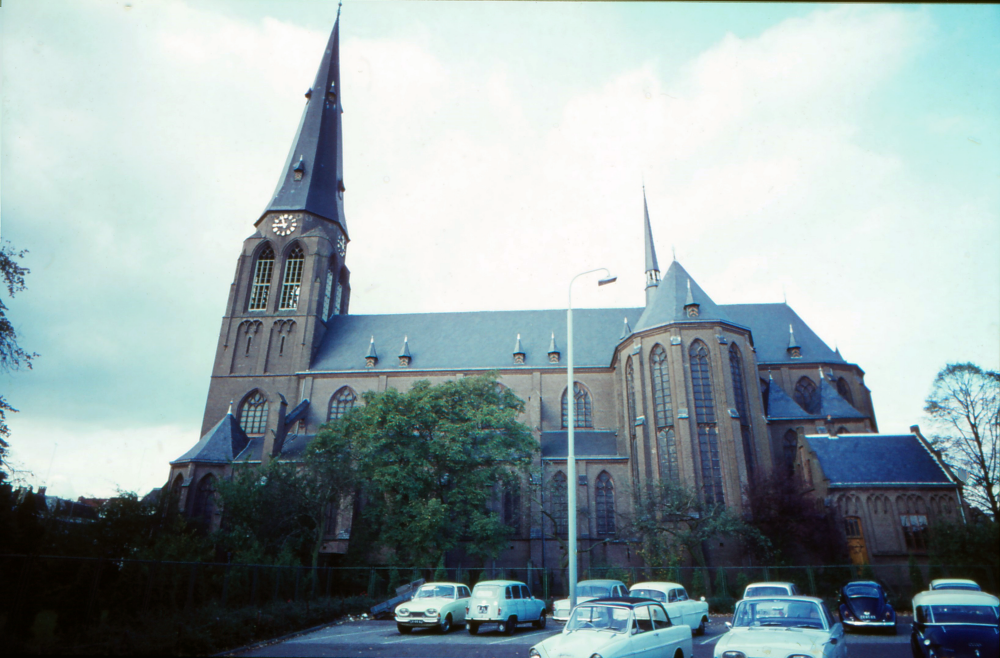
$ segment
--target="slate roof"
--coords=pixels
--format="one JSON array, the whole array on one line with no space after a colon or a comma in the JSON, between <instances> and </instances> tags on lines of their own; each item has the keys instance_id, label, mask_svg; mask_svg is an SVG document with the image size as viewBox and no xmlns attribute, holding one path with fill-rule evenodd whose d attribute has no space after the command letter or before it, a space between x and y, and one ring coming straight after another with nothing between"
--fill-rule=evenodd
<instances>
[{"instance_id":1,"label":"slate roof","mask_svg":"<svg viewBox=\"0 0 1000 658\"><path fill-rule=\"evenodd\" d=\"M341 315L330 318L325 336L310 369L314 371L373 371L400 370L397 358L380 358L374 369L365 368L365 358L373 335L376 352L394 355L406 336L411 359L410 369L444 369L448 370L521 367L532 368L564 368L566 364L550 364L547 355L553 332L557 337L557 343L565 344L566 328L566 310L500 311L383 315ZM634 322L643 309L574 309L574 363L576 367L609 367L621 331L623 316ZM526 366L514 366L512 349L519 333Z\"/></svg>"},{"instance_id":2,"label":"slate roof","mask_svg":"<svg viewBox=\"0 0 1000 658\"><path fill-rule=\"evenodd\" d=\"M829 348L787 304L733 304L720 306L733 322L751 328L759 362L764 363L818 362L829 363L847 363L840 355ZM795 338L801 349L801 359L792 359L787 350L789 342L789 325L793 326Z\"/></svg>"},{"instance_id":3,"label":"slate roof","mask_svg":"<svg viewBox=\"0 0 1000 658\"><path fill-rule=\"evenodd\" d=\"M612 431L577 429L574 434L574 447L577 458L598 457L621 457L624 455L618 455L616 433ZM541 447L541 454L543 458L566 458L568 451L568 433L565 429L560 431L546 431L541 433L540 441Z\"/></svg>"},{"instance_id":4,"label":"slate roof","mask_svg":"<svg viewBox=\"0 0 1000 658\"><path fill-rule=\"evenodd\" d=\"M724 308L716 304L677 261L673 261L654 291L648 305L634 326L635 332L674 322L717 320L731 321ZM696 319L688 317L684 309L688 299L688 286L689 282L693 301L699 305L699 315Z\"/></svg>"},{"instance_id":5,"label":"slate roof","mask_svg":"<svg viewBox=\"0 0 1000 658\"><path fill-rule=\"evenodd\" d=\"M262 458L263 446L263 437L250 438L248 443L240 453L236 457L233 461L246 462L260 462Z\"/></svg>"},{"instance_id":6,"label":"slate roof","mask_svg":"<svg viewBox=\"0 0 1000 658\"><path fill-rule=\"evenodd\" d=\"M845 434L835 438L825 435L809 435L804 438L816 454L823 472L832 487L859 486L955 486L948 476L926 447L915 435Z\"/></svg>"},{"instance_id":7,"label":"slate roof","mask_svg":"<svg viewBox=\"0 0 1000 658\"><path fill-rule=\"evenodd\" d=\"M820 417L817 415L810 414L797 404L782 388L778 383L772 379L769 383L767 390L768 399L767 410L767 417L773 419L808 419Z\"/></svg>"},{"instance_id":8,"label":"slate roof","mask_svg":"<svg viewBox=\"0 0 1000 658\"><path fill-rule=\"evenodd\" d=\"M841 396L834 385L825 377L822 377L820 384L819 391L821 403L820 409L822 417L830 416L834 419L860 419L868 417L856 409L845 399Z\"/></svg>"},{"instance_id":9,"label":"slate roof","mask_svg":"<svg viewBox=\"0 0 1000 658\"><path fill-rule=\"evenodd\" d=\"M230 412L202 437L196 445L170 464L177 464L194 461L204 463L227 463L231 461L245 449L250 441L231 412Z\"/></svg>"},{"instance_id":10,"label":"slate roof","mask_svg":"<svg viewBox=\"0 0 1000 658\"><path fill-rule=\"evenodd\" d=\"M341 195L343 178L342 131L342 101L339 59L339 13L317 72L315 81L310 91L297 132L273 197L264 212L283 210L304 210L338 223L347 235L347 228ZM301 161L303 169L301 181L295 181L295 170Z\"/></svg>"}]
</instances>

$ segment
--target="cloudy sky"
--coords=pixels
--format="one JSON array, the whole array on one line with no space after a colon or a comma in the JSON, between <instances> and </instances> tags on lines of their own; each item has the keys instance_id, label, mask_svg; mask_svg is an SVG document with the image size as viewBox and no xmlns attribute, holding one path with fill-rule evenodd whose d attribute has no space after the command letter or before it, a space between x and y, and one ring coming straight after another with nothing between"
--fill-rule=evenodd
<instances>
[{"instance_id":1,"label":"cloudy sky","mask_svg":"<svg viewBox=\"0 0 1000 658\"><path fill-rule=\"evenodd\" d=\"M902 431L923 420L922 403L936 370L951 360L1000 365L1000 6L878 6L686 4L346 2L341 25L347 216L351 233L352 313L382 313L563 307L572 274L604 265L620 276L615 287L580 287L574 300L585 306L638 306L643 303L642 184L644 180L661 264L676 256L717 303L788 302L820 336L866 370L882 432ZM6 0L2 8L2 238L29 250L29 290L8 303L24 347L39 353L35 368L0 380L3 394L21 411L10 419L15 462L26 480L62 496L111 495L117 489L146 491L166 480L168 463L197 441L220 322L239 250L273 191L337 10L332 1Z\"/></svg>"}]
</instances>

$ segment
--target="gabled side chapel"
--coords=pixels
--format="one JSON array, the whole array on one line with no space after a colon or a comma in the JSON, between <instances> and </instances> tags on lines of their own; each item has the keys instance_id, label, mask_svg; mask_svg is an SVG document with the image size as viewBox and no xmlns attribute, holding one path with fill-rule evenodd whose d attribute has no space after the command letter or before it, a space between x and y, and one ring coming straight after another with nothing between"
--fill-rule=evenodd
<instances>
[{"instance_id":1,"label":"gabled side chapel","mask_svg":"<svg viewBox=\"0 0 1000 658\"><path fill-rule=\"evenodd\" d=\"M271 459L297 460L320 426L345 414L370 390L405 389L420 378L436 382L492 370L528 405L523 420L538 438L543 477L555 487L545 501L554 521L543 521L529 495L514 491L501 496L498 511L516 532L502 563L558 566L559 550L553 536L567 533L566 487L578 487L580 547L616 535L620 515L629 509L633 485L668 480L694 487L708 500L742 510L743 491L757 474L792 470L806 435L872 434L878 427L862 369L829 348L787 304L717 304L676 260L661 273L654 246L648 207L644 201L646 297L644 307L575 310L575 386L566 390L565 309L386 315L350 315L350 272L345 261L350 237L344 211L343 94L340 77L338 16L311 89L306 92L303 116L273 196L242 246L222 323L199 443L171 464L168 486L186 514L215 523L214 482L229 475L234 461L261 465ZM328 513L325 553L345 553L352 532L350 504ZM567 404L574 404L579 481L566 483ZM625 564L631 559L623 544L611 544L603 558Z\"/></svg>"}]
</instances>

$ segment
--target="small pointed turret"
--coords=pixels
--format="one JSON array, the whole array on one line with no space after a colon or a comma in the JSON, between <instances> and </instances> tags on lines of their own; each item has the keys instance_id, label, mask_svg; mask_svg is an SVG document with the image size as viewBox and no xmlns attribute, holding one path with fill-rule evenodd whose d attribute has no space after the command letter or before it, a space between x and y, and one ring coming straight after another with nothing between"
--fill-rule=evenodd
<instances>
[{"instance_id":1,"label":"small pointed turret","mask_svg":"<svg viewBox=\"0 0 1000 658\"><path fill-rule=\"evenodd\" d=\"M366 361L366 368L374 368L378 360L378 356L374 344L374 336L372 336L370 342L369 349L365 357Z\"/></svg>"},{"instance_id":2,"label":"small pointed turret","mask_svg":"<svg viewBox=\"0 0 1000 658\"><path fill-rule=\"evenodd\" d=\"M340 92L339 40L339 9L338 16L330 36L313 85L305 95L307 100L300 124L274 194L263 214L274 211L305 211L339 224L346 237L347 231L343 205L342 99Z\"/></svg>"},{"instance_id":3,"label":"small pointed turret","mask_svg":"<svg viewBox=\"0 0 1000 658\"><path fill-rule=\"evenodd\" d=\"M796 340L794 333L793 326L789 323L789 343L787 349L790 358L801 358L801 347Z\"/></svg>"},{"instance_id":4,"label":"small pointed turret","mask_svg":"<svg viewBox=\"0 0 1000 658\"><path fill-rule=\"evenodd\" d=\"M232 406L233 408L233 401L231 400L230 399L229 406L227 413L228 417L233 415Z\"/></svg>"},{"instance_id":5,"label":"small pointed turret","mask_svg":"<svg viewBox=\"0 0 1000 658\"><path fill-rule=\"evenodd\" d=\"M644 218L645 273L646 275L646 305L648 306L651 300L653 290L658 284L660 280L660 272L655 252L651 230L650 220L644 185L643 188Z\"/></svg>"},{"instance_id":6,"label":"small pointed turret","mask_svg":"<svg viewBox=\"0 0 1000 658\"><path fill-rule=\"evenodd\" d=\"M691 286L691 279L689 277L687 283L687 293L684 308L686 316L692 318L700 316L700 304L696 303L693 296Z\"/></svg>"},{"instance_id":7,"label":"small pointed turret","mask_svg":"<svg viewBox=\"0 0 1000 658\"><path fill-rule=\"evenodd\" d=\"M521 337L519 333L517 335L513 356L514 363L517 365L523 365L525 362L525 357L526 355L522 348L521 341Z\"/></svg>"},{"instance_id":8,"label":"small pointed turret","mask_svg":"<svg viewBox=\"0 0 1000 658\"><path fill-rule=\"evenodd\" d=\"M629 324L627 317L624 317L624 323L622 333L620 336L619 341L623 340L632 334L632 330Z\"/></svg>"},{"instance_id":9,"label":"small pointed turret","mask_svg":"<svg viewBox=\"0 0 1000 658\"><path fill-rule=\"evenodd\" d=\"M408 344L408 336L404 336L404 342L401 351L399 355L399 367L408 367L412 359L409 349Z\"/></svg>"},{"instance_id":10,"label":"small pointed turret","mask_svg":"<svg viewBox=\"0 0 1000 658\"><path fill-rule=\"evenodd\" d=\"M551 363L559 363L561 355L556 345L555 337L552 331L548 353L549 361Z\"/></svg>"}]
</instances>

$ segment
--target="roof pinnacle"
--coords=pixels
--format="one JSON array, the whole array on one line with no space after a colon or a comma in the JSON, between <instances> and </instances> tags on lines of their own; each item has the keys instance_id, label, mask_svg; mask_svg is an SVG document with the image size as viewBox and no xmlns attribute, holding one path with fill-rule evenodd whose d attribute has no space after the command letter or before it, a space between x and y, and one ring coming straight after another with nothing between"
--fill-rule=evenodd
<instances>
[{"instance_id":1,"label":"roof pinnacle","mask_svg":"<svg viewBox=\"0 0 1000 658\"><path fill-rule=\"evenodd\" d=\"M624 317L624 323L622 333L620 336L619 340L622 340L631 335L632 331L628 321L627 317Z\"/></svg>"},{"instance_id":2,"label":"roof pinnacle","mask_svg":"<svg viewBox=\"0 0 1000 658\"><path fill-rule=\"evenodd\" d=\"M233 415L233 409L232 411L233 404L233 400L230 400L228 409L227 414L229 416Z\"/></svg>"}]
</instances>

